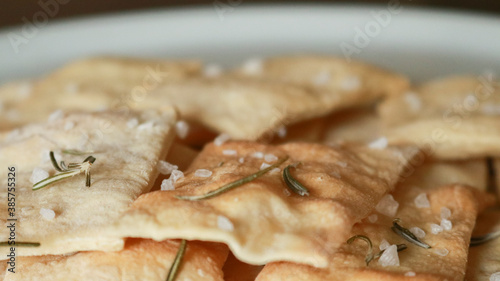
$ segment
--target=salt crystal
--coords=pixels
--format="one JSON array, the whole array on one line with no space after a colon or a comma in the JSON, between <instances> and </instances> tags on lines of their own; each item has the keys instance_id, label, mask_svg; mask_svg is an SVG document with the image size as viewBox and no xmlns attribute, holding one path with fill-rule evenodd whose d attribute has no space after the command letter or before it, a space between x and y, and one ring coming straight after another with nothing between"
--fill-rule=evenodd
<instances>
[{"instance_id":1,"label":"salt crystal","mask_svg":"<svg viewBox=\"0 0 500 281\"><path fill-rule=\"evenodd\" d=\"M430 203L427 197L427 194L425 193L420 193L414 200L414 202L417 208L430 208Z\"/></svg>"},{"instance_id":2,"label":"salt crystal","mask_svg":"<svg viewBox=\"0 0 500 281\"><path fill-rule=\"evenodd\" d=\"M30 182L34 184L49 177L49 173L46 171L40 168L35 168L32 173L31 177L30 178Z\"/></svg>"},{"instance_id":3,"label":"salt crystal","mask_svg":"<svg viewBox=\"0 0 500 281\"><path fill-rule=\"evenodd\" d=\"M231 221L226 217L220 215L218 216L217 217L217 222L218 228L223 229L221 230L232 231L234 230L234 227Z\"/></svg>"},{"instance_id":4,"label":"salt crystal","mask_svg":"<svg viewBox=\"0 0 500 281\"><path fill-rule=\"evenodd\" d=\"M235 150L223 150L222 153L223 155L230 156L235 156L237 155L237 151Z\"/></svg>"},{"instance_id":5,"label":"salt crystal","mask_svg":"<svg viewBox=\"0 0 500 281\"><path fill-rule=\"evenodd\" d=\"M340 85L341 89L345 90L350 91L358 90L361 86L361 80L358 78L360 77L352 76L350 77L344 78Z\"/></svg>"},{"instance_id":6,"label":"salt crystal","mask_svg":"<svg viewBox=\"0 0 500 281\"><path fill-rule=\"evenodd\" d=\"M412 111L416 112L420 110L422 106L422 103L418 95L412 92L409 92L404 95L405 101L409 106Z\"/></svg>"},{"instance_id":7,"label":"salt crystal","mask_svg":"<svg viewBox=\"0 0 500 281\"><path fill-rule=\"evenodd\" d=\"M341 167L346 168L347 167L347 163L342 161L336 161L336 164Z\"/></svg>"},{"instance_id":8,"label":"salt crystal","mask_svg":"<svg viewBox=\"0 0 500 281\"><path fill-rule=\"evenodd\" d=\"M53 112L49 115L48 121L51 122L52 122L63 117L64 115L63 111L61 110L57 110Z\"/></svg>"},{"instance_id":9,"label":"salt crystal","mask_svg":"<svg viewBox=\"0 0 500 281\"><path fill-rule=\"evenodd\" d=\"M396 245L392 245L386 248L380 257L378 261L379 264L384 267L389 266L398 266L400 265L399 260L399 258Z\"/></svg>"},{"instance_id":10,"label":"salt crystal","mask_svg":"<svg viewBox=\"0 0 500 281\"><path fill-rule=\"evenodd\" d=\"M39 212L42 217L47 220L53 220L55 217L55 212L52 210L51 209L41 208Z\"/></svg>"},{"instance_id":11,"label":"salt crystal","mask_svg":"<svg viewBox=\"0 0 500 281\"><path fill-rule=\"evenodd\" d=\"M434 224L429 225L431 226L431 233L436 234L437 234L443 231L443 229L440 225Z\"/></svg>"},{"instance_id":12,"label":"salt crystal","mask_svg":"<svg viewBox=\"0 0 500 281\"><path fill-rule=\"evenodd\" d=\"M442 207L440 211L440 217L443 219L447 219L451 217L451 211L450 209L446 207Z\"/></svg>"},{"instance_id":13,"label":"salt crystal","mask_svg":"<svg viewBox=\"0 0 500 281\"><path fill-rule=\"evenodd\" d=\"M244 157L240 157L238 161L239 163L243 164L245 161Z\"/></svg>"},{"instance_id":14,"label":"salt crystal","mask_svg":"<svg viewBox=\"0 0 500 281\"><path fill-rule=\"evenodd\" d=\"M274 174L279 173L281 172L280 168L275 168L273 169L268 173Z\"/></svg>"},{"instance_id":15,"label":"salt crystal","mask_svg":"<svg viewBox=\"0 0 500 281\"><path fill-rule=\"evenodd\" d=\"M172 179L173 183L176 183L179 179L184 177L184 175L182 171L178 170L173 170L170 175L169 179Z\"/></svg>"},{"instance_id":16,"label":"salt crystal","mask_svg":"<svg viewBox=\"0 0 500 281\"><path fill-rule=\"evenodd\" d=\"M286 136L287 132L287 130L285 126L282 126L277 129L277 134L280 138L284 138Z\"/></svg>"},{"instance_id":17,"label":"salt crystal","mask_svg":"<svg viewBox=\"0 0 500 281\"><path fill-rule=\"evenodd\" d=\"M376 207L376 210L380 213L389 217L394 217L396 214L399 206L398 202L394 200L393 196L389 194L387 194L379 201Z\"/></svg>"},{"instance_id":18,"label":"salt crystal","mask_svg":"<svg viewBox=\"0 0 500 281\"><path fill-rule=\"evenodd\" d=\"M329 174L330 175L338 179L341 179L341 176L339 172L335 171L330 171Z\"/></svg>"},{"instance_id":19,"label":"salt crystal","mask_svg":"<svg viewBox=\"0 0 500 281\"><path fill-rule=\"evenodd\" d=\"M173 179L164 179L161 184L161 189L162 191L173 190L175 189L174 184L172 180Z\"/></svg>"},{"instance_id":20,"label":"salt crystal","mask_svg":"<svg viewBox=\"0 0 500 281\"><path fill-rule=\"evenodd\" d=\"M157 169L160 174L162 174L166 175L171 174L174 170L178 170L178 166L176 165L171 164L166 161L162 160L160 160L157 165Z\"/></svg>"},{"instance_id":21,"label":"salt crystal","mask_svg":"<svg viewBox=\"0 0 500 281\"><path fill-rule=\"evenodd\" d=\"M212 78L220 76L223 70L221 66L217 64L211 63L206 65L205 64L203 71L203 75L206 77Z\"/></svg>"},{"instance_id":22,"label":"salt crystal","mask_svg":"<svg viewBox=\"0 0 500 281\"><path fill-rule=\"evenodd\" d=\"M260 170L266 169L267 168L271 166L270 164L266 163L262 163L261 167L260 165Z\"/></svg>"},{"instance_id":23,"label":"salt crystal","mask_svg":"<svg viewBox=\"0 0 500 281\"><path fill-rule=\"evenodd\" d=\"M202 269L198 269L197 272L200 277L204 277L205 275L203 270Z\"/></svg>"},{"instance_id":24,"label":"salt crystal","mask_svg":"<svg viewBox=\"0 0 500 281\"><path fill-rule=\"evenodd\" d=\"M388 142L387 138L383 137L382 137L368 144L369 148L374 149L385 149L387 147L388 143Z\"/></svg>"},{"instance_id":25,"label":"salt crystal","mask_svg":"<svg viewBox=\"0 0 500 281\"><path fill-rule=\"evenodd\" d=\"M32 85L32 84L28 82L24 82L18 86L18 95L23 99L27 98L31 95L33 86Z\"/></svg>"},{"instance_id":26,"label":"salt crystal","mask_svg":"<svg viewBox=\"0 0 500 281\"><path fill-rule=\"evenodd\" d=\"M440 223L440 225L444 230L448 231L452 229L452 222L450 220L446 219L442 219Z\"/></svg>"},{"instance_id":27,"label":"salt crystal","mask_svg":"<svg viewBox=\"0 0 500 281\"><path fill-rule=\"evenodd\" d=\"M412 271L408 271L410 272L407 272L403 275L407 277L412 277L416 276L416 273Z\"/></svg>"},{"instance_id":28,"label":"salt crystal","mask_svg":"<svg viewBox=\"0 0 500 281\"><path fill-rule=\"evenodd\" d=\"M418 238L424 238L426 235L425 231L418 227L412 227L408 230L412 233Z\"/></svg>"},{"instance_id":29,"label":"salt crystal","mask_svg":"<svg viewBox=\"0 0 500 281\"><path fill-rule=\"evenodd\" d=\"M221 145L229 140L230 140L230 136L227 134L223 133L221 134L214 139L214 144L217 146L221 146Z\"/></svg>"},{"instance_id":30,"label":"salt crystal","mask_svg":"<svg viewBox=\"0 0 500 281\"><path fill-rule=\"evenodd\" d=\"M368 221L371 223L375 223L378 219L378 218L377 214L373 214L369 216L368 217Z\"/></svg>"},{"instance_id":31,"label":"salt crystal","mask_svg":"<svg viewBox=\"0 0 500 281\"><path fill-rule=\"evenodd\" d=\"M140 130L149 130L153 128L155 124L154 125L154 121L150 121L143 123L138 126L137 129Z\"/></svg>"},{"instance_id":32,"label":"salt crystal","mask_svg":"<svg viewBox=\"0 0 500 281\"><path fill-rule=\"evenodd\" d=\"M381 251L386 249L390 246L392 245L385 239L383 239L380 243L379 248Z\"/></svg>"},{"instance_id":33,"label":"salt crystal","mask_svg":"<svg viewBox=\"0 0 500 281\"><path fill-rule=\"evenodd\" d=\"M197 177L205 177L203 178L210 177L212 175L212 171L205 169L197 169L194 174Z\"/></svg>"},{"instance_id":34,"label":"salt crystal","mask_svg":"<svg viewBox=\"0 0 500 281\"><path fill-rule=\"evenodd\" d=\"M279 159L278 158L278 157L272 154L265 154L264 159L267 162L273 162Z\"/></svg>"},{"instance_id":35,"label":"salt crystal","mask_svg":"<svg viewBox=\"0 0 500 281\"><path fill-rule=\"evenodd\" d=\"M251 156L255 158L259 158L259 159L264 157L264 153L262 152L253 152Z\"/></svg>"},{"instance_id":36,"label":"salt crystal","mask_svg":"<svg viewBox=\"0 0 500 281\"><path fill-rule=\"evenodd\" d=\"M184 139L187 137L189 130L189 125L186 121L182 120L178 121L177 121L175 126L177 135L180 139Z\"/></svg>"},{"instance_id":37,"label":"salt crystal","mask_svg":"<svg viewBox=\"0 0 500 281\"><path fill-rule=\"evenodd\" d=\"M449 250L448 250L445 248L436 248L435 250L434 248L434 253L441 256L447 256L449 254Z\"/></svg>"},{"instance_id":38,"label":"salt crystal","mask_svg":"<svg viewBox=\"0 0 500 281\"><path fill-rule=\"evenodd\" d=\"M329 71L322 71L316 75L313 80L313 84L317 86L320 86L325 85L329 82L331 78L331 73L330 75Z\"/></svg>"},{"instance_id":39,"label":"salt crystal","mask_svg":"<svg viewBox=\"0 0 500 281\"><path fill-rule=\"evenodd\" d=\"M497 273L494 273L490 276L489 281L500 281L500 272L495 272Z\"/></svg>"},{"instance_id":40,"label":"salt crystal","mask_svg":"<svg viewBox=\"0 0 500 281\"><path fill-rule=\"evenodd\" d=\"M244 63L242 67L244 73L250 75L256 75L261 73L263 69L263 63L262 59L258 58L251 58L244 62Z\"/></svg>"},{"instance_id":41,"label":"salt crystal","mask_svg":"<svg viewBox=\"0 0 500 281\"><path fill-rule=\"evenodd\" d=\"M67 121L64 126L64 130L67 131L68 131L74 128L75 124L74 122L68 121Z\"/></svg>"},{"instance_id":42,"label":"salt crystal","mask_svg":"<svg viewBox=\"0 0 500 281\"><path fill-rule=\"evenodd\" d=\"M137 125L138 127L139 122L137 118L132 118L128 120L126 124L128 128L132 129L136 127Z\"/></svg>"}]
</instances>

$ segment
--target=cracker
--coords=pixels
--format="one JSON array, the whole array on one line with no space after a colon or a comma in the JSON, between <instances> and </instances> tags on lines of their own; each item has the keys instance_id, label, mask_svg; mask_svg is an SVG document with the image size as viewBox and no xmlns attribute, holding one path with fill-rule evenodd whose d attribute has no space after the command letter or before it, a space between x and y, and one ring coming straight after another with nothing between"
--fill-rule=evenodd
<instances>
[{"instance_id":1,"label":"cracker","mask_svg":"<svg viewBox=\"0 0 500 281\"><path fill-rule=\"evenodd\" d=\"M179 180L174 191L159 191L145 194L136 200L129 211L109 230L110 236L144 237L160 240L168 238L181 238L220 242L228 244L237 258L249 264L262 264L273 261L286 260L322 267L326 266L327 251L333 251L346 240L353 224L369 214L380 198L394 186L408 161L414 156L416 150L392 148L383 150L373 150L363 147L342 147L336 148L315 144L295 143L273 146L247 142L229 142L219 146L208 144L188 170L185 177ZM260 153L273 155L279 158L289 155L290 159L279 167L300 162L300 166L292 174L310 190L310 196L304 197L291 193L283 182L281 172L270 172L251 182L213 198L201 201L187 201L178 199L173 196L202 194L259 171L264 159L254 157ZM208 169L213 173L207 178L196 176L196 169ZM224 155L227 150L236 151L236 155Z\"/></svg>"},{"instance_id":2,"label":"cracker","mask_svg":"<svg viewBox=\"0 0 500 281\"><path fill-rule=\"evenodd\" d=\"M53 112L60 109L66 111L79 110L92 111L108 109L125 112L135 109L142 109L150 106L146 101L154 89L158 88L160 84L183 79L198 72L200 68L199 63L186 61L182 62L155 60L134 59L110 57L97 57L73 62L63 67L43 78L32 82L12 83L0 88L1 93L10 93L6 95L2 95L0 99L11 114L0 114L0 129L8 129L46 119ZM21 97L14 99L8 97L17 95ZM162 104L157 105L153 108L161 108ZM23 91L28 93L22 95L18 94Z\"/></svg>"},{"instance_id":3,"label":"cracker","mask_svg":"<svg viewBox=\"0 0 500 281\"><path fill-rule=\"evenodd\" d=\"M500 271L500 264L498 254L500 247L500 239L495 239L484 244L470 248L469 253L466 276L466 280L471 281L489 281L491 275ZM481 214L478 219L473 235L474 236L481 236L493 232L500 231L500 211L498 210L490 210Z\"/></svg>"},{"instance_id":4,"label":"cracker","mask_svg":"<svg viewBox=\"0 0 500 281\"><path fill-rule=\"evenodd\" d=\"M127 239L123 250L115 252L81 252L68 255L31 257L22 257L18 259L16 273L7 273L4 281L25 280L53 281L92 280L112 280L133 281L137 280L152 281L165 281L166 277L180 245L179 241L169 240L158 242L150 240L136 239ZM180 281L197 280L213 280L224 281L222 269L228 250L224 245L211 244L194 241L188 241L181 269L178 274L176 280Z\"/></svg>"},{"instance_id":5,"label":"cracker","mask_svg":"<svg viewBox=\"0 0 500 281\"><path fill-rule=\"evenodd\" d=\"M324 131L321 142L329 144L338 143L369 143L381 137L380 119L371 108L360 108L356 109L351 109L332 114L326 118Z\"/></svg>"},{"instance_id":6,"label":"cracker","mask_svg":"<svg viewBox=\"0 0 500 281\"><path fill-rule=\"evenodd\" d=\"M103 228L117 219L140 194L150 190L158 173L156 166L158 161L165 158L170 145L174 137L175 111L171 109L160 113L149 111L141 114L97 113L77 113L61 117L46 124L31 125L0 136L0 163L6 172L8 166L16 166L16 216L17 220L16 237L17 241L41 242L41 246L36 248L17 248L17 256L29 255L58 254L88 250L120 250L123 246L123 240L103 237L100 232ZM55 183L34 192L30 180L34 168L41 168L53 174L56 170L52 167L48 154L51 149L61 156L56 156L57 160L63 160L67 163L80 163L89 155L77 156L60 153L65 149L77 149L83 151L91 151L96 160L92 167L92 187L85 187L85 176L79 175ZM49 209L55 212L55 218L48 219L40 214L41 208ZM0 206L0 217L5 220L8 216L7 204ZM5 241L9 234L8 228L1 228L0 233L1 241ZM2 185L0 193L5 200L7 194L7 185ZM133 127L128 126L129 121L135 117L140 125ZM0 182L7 182L7 173L1 173ZM70 130L63 129L68 122L75 126ZM2 247L0 253L4 257L8 250Z\"/></svg>"},{"instance_id":7,"label":"cracker","mask_svg":"<svg viewBox=\"0 0 500 281\"><path fill-rule=\"evenodd\" d=\"M500 94L500 88L497 81L490 80L484 77L464 76L457 76L432 81L422 85L406 95L392 97L382 103L379 109L384 128L384 133L391 144L414 144L431 151L433 157L440 159L461 159L500 155Z\"/></svg>"},{"instance_id":8,"label":"cracker","mask_svg":"<svg viewBox=\"0 0 500 281\"><path fill-rule=\"evenodd\" d=\"M363 234L369 237L373 243L375 253L379 252L379 246L382 240L386 239L390 244L407 244L408 249L399 253L400 266L382 267L376 259L366 266L364 259L367 252L367 243L357 241L351 244L344 243L337 253L330 255L328 268L323 269L297 264L281 262L267 264L256 280L262 281L269 280L400 280L409 280L404 274L415 273L411 280L463 280L466 266L469 241L475 222L477 214L484 208L493 203L493 198L474 188L457 184L441 185L449 175L443 175L441 180L432 174L430 179L423 179L427 183L416 187L412 185L417 181L406 181L398 186L393 195L396 201L400 203L396 216L402 219L402 225L408 228L419 227L425 231L426 235L422 240L433 247L429 249L424 249L406 241L391 230L391 218L378 214L378 218L374 223L367 220L357 224L353 227L351 235ZM442 207L450 208L451 212L450 220L453 225L452 229L436 234L432 234L430 223L440 224L440 215ZM418 209L413 201L421 192L425 192L430 203L430 208ZM427 177L427 172L434 166L431 163L427 170L418 171L412 176L416 179ZM449 252L445 257L437 254L440 249L445 249ZM436 179L436 185L429 184L432 179Z\"/></svg>"},{"instance_id":9,"label":"cracker","mask_svg":"<svg viewBox=\"0 0 500 281\"><path fill-rule=\"evenodd\" d=\"M238 260L232 253L230 253L223 268L224 276L224 281L254 281L258 274L262 270L263 266L259 266L247 264Z\"/></svg>"}]
</instances>

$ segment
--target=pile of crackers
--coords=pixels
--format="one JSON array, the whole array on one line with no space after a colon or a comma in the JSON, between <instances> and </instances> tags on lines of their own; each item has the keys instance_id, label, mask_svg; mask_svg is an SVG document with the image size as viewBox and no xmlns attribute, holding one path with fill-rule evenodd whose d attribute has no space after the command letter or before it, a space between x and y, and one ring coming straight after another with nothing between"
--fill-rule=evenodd
<instances>
[{"instance_id":1,"label":"pile of crackers","mask_svg":"<svg viewBox=\"0 0 500 281\"><path fill-rule=\"evenodd\" d=\"M500 212L496 194L500 187L500 83L490 73L444 77L414 85L403 75L365 63L327 56L299 55L249 60L238 67L227 69L194 61L147 60L109 57L91 58L73 62L39 79L13 82L0 87L0 136L1 190L0 218L5 225L9 216L7 201L7 167L16 167L16 242L40 242L39 247L17 247L15 273L8 270L7 257L10 247L0 247L2 280L166 280L183 239L188 243L175 280L277 281L296 280L500 280L500 272L500 239L470 248L470 238L500 231ZM91 169L91 187L86 187L83 173L32 191L36 181L57 174L49 154L52 150L58 162L78 163L91 154L96 160ZM216 196L201 200L182 200L187 197L203 195L274 165L277 166L263 175ZM390 229L395 219L431 247L427 249L411 243ZM367 242L346 240L358 234L369 238L375 251L383 255L366 264ZM308 189L308 194L298 194L286 184L283 173L287 166L294 179ZM0 229L0 241L7 241L11 232L5 227ZM407 249L389 255L389 250L403 243Z\"/></svg>"}]
</instances>

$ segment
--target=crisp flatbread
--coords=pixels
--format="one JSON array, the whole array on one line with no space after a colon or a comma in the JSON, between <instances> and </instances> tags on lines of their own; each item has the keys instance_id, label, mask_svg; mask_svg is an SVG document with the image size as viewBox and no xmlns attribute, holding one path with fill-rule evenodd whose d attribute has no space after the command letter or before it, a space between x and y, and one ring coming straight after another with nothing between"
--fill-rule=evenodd
<instances>
[{"instance_id":1,"label":"crisp flatbread","mask_svg":"<svg viewBox=\"0 0 500 281\"><path fill-rule=\"evenodd\" d=\"M224 281L254 281L258 274L262 270L263 266L251 265L240 261L231 253L230 253L223 268L224 276Z\"/></svg>"},{"instance_id":2,"label":"crisp flatbread","mask_svg":"<svg viewBox=\"0 0 500 281\"><path fill-rule=\"evenodd\" d=\"M4 114L0 114L0 129L8 129L46 119L53 112L60 109L64 111L81 110L87 111L112 110L126 112L136 109L142 109L150 107L147 101L152 91L157 88L163 83L180 80L197 73L200 68L200 64L196 62L135 59L110 57L97 57L77 61L66 65L45 77L31 82L26 81L10 83L0 88L0 101L5 109ZM154 108L161 108L162 104L155 104Z\"/></svg>"},{"instance_id":3,"label":"crisp flatbread","mask_svg":"<svg viewBox=\"0 0 500 281\"><path fill-rule=\"evenodd\" d=\"M17 256L29 255L58 254L88 250L120 250L123 246L123 240L103 237L100 231L118 218L139 195L150 190L158 173L156 167L159 160L164 159L174 138L175 110L171 109L160 112L150 111L139 114L103 113L73 113L40 125L30 125L0 136L0 162L5 173L0 174L0 182L7 183L7 167L12 166L16 168L15 215L17 219L16 236L17 241L41 242L41 246L36 248L17 248ZM50 150L56 151L56 159L67 163L81 163L90 153L97 159L91 168L92 182L91 187L85 187L85 175L77 175L71 178L56 182L33 192L30 177L37 174L32 171L41 169L53 175L55 171L48 156ZM5 225L5 219L10 218L6 203L0 207L0 217ZM61 150L76 149L87 153L79 156L64 154ZM0 241L5 241L10 231L5 227L0 230ZM3 184L0 194L5 201L7 196L7 185ZM4 258L8 249L1 247L0 252ZM131 126L130 120L134 120L139 125ZM64 129L68 123L73 124L71 129Z\"/></svg>"},{"instance_id":4,"label":"crisp flatbread","mask_svg":"<svg viewBox=\"0 0 500 281\"><path fill-rule=\"evenodd\" d=\"M25 280L54 281L98 280L121 281L164 281L173 262L180 245L178 240L168 240L160 242L140 239L127 239L123 250L115 252L104 252L100 251L82 252L68 255L29 257L18 258L16 272L6 274L5 281ZM182 260L181 269L178 273L176 280L181 281L197 280L216 281L224 281L222 270L228 251L226 246L195 241L188 241L185 254Z\"/></svg>"},{"instance_id":5,"label":"crisp flatbread","mask_svg":"<svg viewBox=\"0 0 500 281\"><path fill-rule=\"evenodd\" d=\"M334 148L317 144L293 143L276 146L247 142L229 142L219 146L208 144L188 170L185 177L178 180L174 191L158 191L145 194L136 200L129 211L109 230L111 236L144 237L160 240L172 238L221 242L228 244L237 258L249 264L264 264L271 261L287 260L323 267L327 265L327 253L334 250L347 239L351 226L369 214L382 196L393 188L408 163L417 151L411 148L369 149L365 147L342 147ZM177 200L176 195L200 195L259 171L265 161L270 164L288 155L289 159L279 167L283 169L287 164L302 163L296 169L292 168L293 176L309 189L311 195L302 197L290 191L284 183L282 177L282 170L270 172L251 182L208 200L198 201ZM197 169L208 169L211 173L209 177L200 177Z\"/></svg>"},{"instance_id":6,"label":"crisp flatbread","mask_svg":"<svg viewBox=\"0 0 500 281\"><path fill-rule=\"evenodd\" d=\"M392 218L379 214L371 220L367 219L353 227L351 235L364 235L370 238L374 247L374 253L379 253L379 246L384 238L391 244L407 244L408 249L399 253L399 260L400 266L390 266L384 267L375 259L367 267L364 260L368 249L367 244L362 241L356 241L351 244L344 243L337 253L330 255L328 267L324 269L286 262L271 263L265 266L256 280L260 281L273 280L340 280L450 280L463 281L465 272L469 242L478 212L493 203L493 198L475 188L458 184L441 185L450 174L442 175L439 180L434 173L419 186L413 186L421 178L426 178L433 164L428 164L427 170L421 169L412 176L414 180L406 181L399 185L393 193L394 199L400 204L395 216L403 220L400 224L408 229L415 227L421 228L427 234L421 240L430 245L432 249L425 249L417 246L403 239L391 230ZM444 206L452 212L449 218L452 224L452 228L434 235L431 230L431 224L440 225L441 217L441 210ZM423 208L418 208L414 200L422 193L426 194L431 207ZM436 180L436 185L431 185L431 180ZM438 167L439 172L443 167Z\"/></svg>"},{"instance_id":7,"label":"crisp flatbread","mask_svg":"<svg viewBox=\"0 0 500 281\"><path fill-rule=\"evenodd\" d=\"M487 77L463 76L455 76L428 82L418 87L414 91L401 96L393 96L382 103L379 109L383 124L385 134L391 144L414 144L433 152L432 156L439 159L461 159L500 155L500 87L497 81Z\"/></svg>"},{"instance_id":8,"label":"crisp flatbread","mask_svg":"<svg viewBox=\"0 0 500 281\"><path fill-rule=\"evenodd\" d=\"M356 109L350 109L335 113L326 117L323 135L320 141L327 144L342 143L369 143L382 137L380 125L380 119L376 114L374 110L370 108L360 108Z\"/></svg>"},{"instance_id":9,"label":"crisp flatbread","mask_svg":"<svg viewBox=\"0 0 500 281\"><path fill-rule=\"evenodd\" d=\"M500 241L498 238L484 244L470 248L469 253L466 277L466 281L489 281L492 274L500 272ZM498 209L487 211L481 214L478 219L476 225L473 235L475 237L483 236L489 233L500 231L500 211Z\"/></svg>"}]
</instances>

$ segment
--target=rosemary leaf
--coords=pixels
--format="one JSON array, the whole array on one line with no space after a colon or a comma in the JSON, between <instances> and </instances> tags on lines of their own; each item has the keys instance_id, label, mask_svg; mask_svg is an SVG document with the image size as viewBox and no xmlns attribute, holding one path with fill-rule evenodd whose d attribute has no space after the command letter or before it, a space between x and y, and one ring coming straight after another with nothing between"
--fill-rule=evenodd
<instances>
[{"instance_id":1,"label":"rosemary leaf","mask_svg":"<svg viewBox=\"0 0 500 281\"><path fill-rule=\"evenodd\" d=\"M81 151L73 149L68 149L66 150L62 150L62 153L67 154L79 156L93 153L93 151Z\"/></svg>"},{"instance_id":2,"label":"rosemary leaf","mask_svg":"<svg viewBox=\"0 0 500 281\"><path fill-rule=\"evenodd\" d=\"M57 174L53 176L47 178L34 184L32 190L37 190L42 188L48 185L61 180L80 174L80 170L68 170L68 171Z\"/></svg>"},{"instance_id":3,"label":"rosemary leaf","mask_svg":"<svg viewBox=\"0 0 500 281\"><path fill-rule=\"evenodd\" d=\"M4 246L19 247L39 247L40 245L40 243L36 242L15 242L14 245L9 245L9 242L7 241L2 241L4 242L0 242L0 246Z\"/></svg>"},{"instance_id":4,"label":"rosemary leaf","mask_svg":"<svg viewBox=\"0 0 500 281\"><path fill-rule=\"evenodd\" d=\"M498 232L489 233L485 235L476 237L471 237L470 246L471 247L478 246L500 237L500 231L496 231Z\"/></svg>"},{"instance_id":5,"label":"rosemary leaf","mask_svg":"<svg viewBox=\"0 0 500 281\"><path fill-rule=\"evenodd\" d=\"M362 235L355 235L347 240L347 243L350 244L356 240L356 239L360 239L368 243L368 251L366 256L365 257L366 266L368 266L371 261L375 258L373 254L373 248L371 240L366 236Z\"/></svg>"},{"instance_id":6,"label":"rosemary leaf","mask_svg":"<svg viewBox=\"0 0 500 281\"><path fill-rule=\"evenodd\" d=\"M182 261L186 249L187 241L183 239L181 242L179 249L175 257L173 264L172 264L167 276L167 281L174 281L176 277Z\"/></svg>"},{"instance_id":7,"label":"rosemary leaf","mask_svg":"<svg viewBox=\"0 0 500 281\"><path fill-rule=\"evenodd\" d=\"M50 159L52 163L52 164L57 171L62 172L65 170L61 169L57 163L56 158L55 160L54 152L52 151L49 152ZM61 160L61 164L63 163Z\"/></svg>"},{"instance_id":8,"label":"rosemary leaf","mask_svg":"<svg viewBox=\"0 0 500 281\"><path fill-rule=\"evenodd\" d=\"M290 170L291 167L295 167L300 164L300 162L298 163L292 164L287 166L283 171L283 178L287 186L294 192L300 195L301 196L309 196L309 192L307 188L306 188L298 181L291 175Z\"/></svg>"},{"instance_id":9,"label":"rosemary leaf","mask_svg":"<svg viewBox=\"0 0 500 281\"><path fill-rule=\"evenodd\" d=\"M287 160L288 156L279 160L274 164L266 168L239 180L229 183L217 189L202 195L190 196L175 196L177 199L195 201L207 199L211 198L226 192L247 183L252 181L260 177L271 170L277 167Z\"/></svg>"},{"instance_id":10,"label":"rosemary leaf","mask_svg":"<svg viewBox=\"0 0 500 281\"><path fill-rule=\"evenodd\" d=\"M426 249L430 249L432 247L431 246L423 242L416 237L412 232L398 224L401 220L397 218L393 220L393 225L391 228L394 232L406 240L416 245Z\"/></svg>"}]
</instances>

